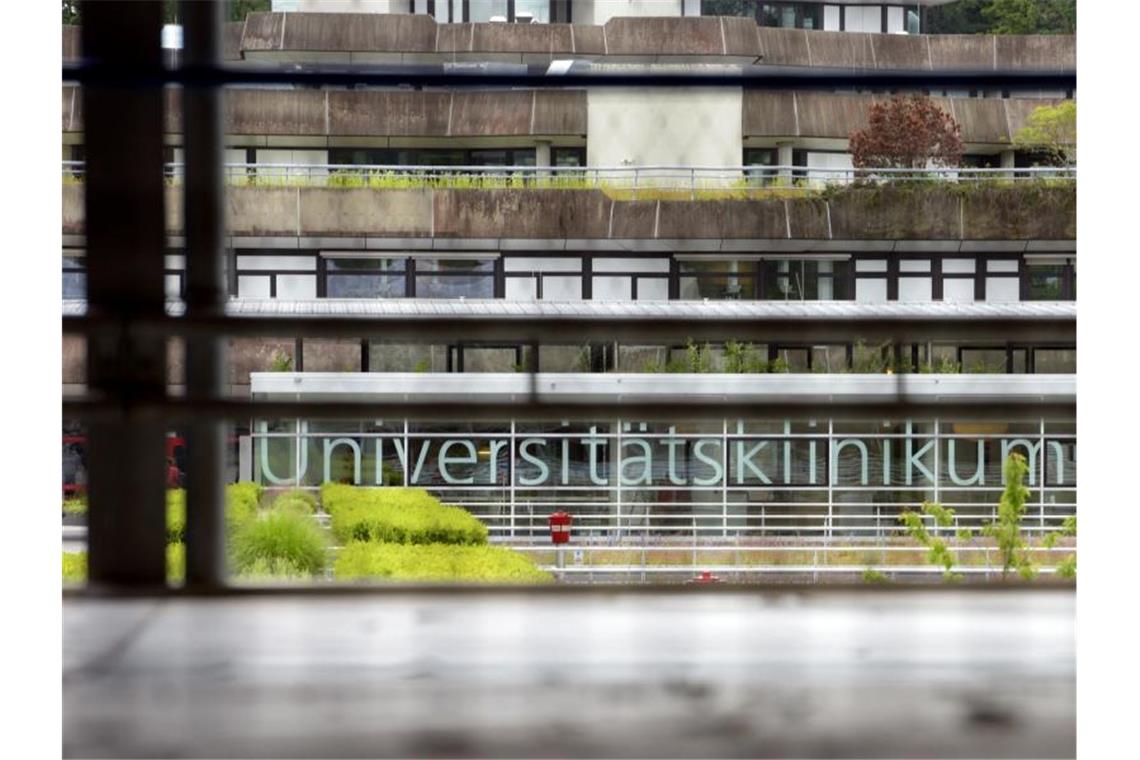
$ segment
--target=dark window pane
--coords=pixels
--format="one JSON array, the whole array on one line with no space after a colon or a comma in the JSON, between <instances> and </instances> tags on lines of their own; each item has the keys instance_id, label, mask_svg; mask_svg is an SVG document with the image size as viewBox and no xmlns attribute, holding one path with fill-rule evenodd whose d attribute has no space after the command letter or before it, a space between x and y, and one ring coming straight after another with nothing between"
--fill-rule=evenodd
<instances>
[{"instance_id":1,"label":"dark window pane","mask_svg":"<svg viewBox=\"0 0 1140 760\"><path fill-rule=\"evenodd\" d=\"M330 274L326 281L327 296L331 298L389 298L404 297L406 293L406 277L401 273L392 275L382 274L362 274L344 275Z\"/></svg>"},{"instance_id":2,"label":"dark window pane","mask_svg":"<svg viewBox=\"0 0 1140 760\"><path fill-rule=\"evenodd\" d=\"M1035 372L1045 374L1072 374L1076 372L1076 349L1035 349L1034 356Z\"/></svg>"},{"instance_id":3,"label":"dark window pane","mask_svg":"<svg viewBox=\"0 0 1140 760\"><path fill-rule=\"evenodd\" d=\"M1050 265L1048 266L1027 266L1028 276L1028 300L1062 300L1063 265Z\"/></svg>"}]
</instances>

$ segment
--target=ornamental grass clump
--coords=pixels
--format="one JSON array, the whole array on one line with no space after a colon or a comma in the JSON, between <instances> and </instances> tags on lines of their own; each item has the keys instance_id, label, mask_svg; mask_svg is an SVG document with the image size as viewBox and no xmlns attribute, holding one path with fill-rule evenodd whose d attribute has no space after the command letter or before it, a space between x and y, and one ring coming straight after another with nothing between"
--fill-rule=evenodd
<instances>
[{"instance_id":1,"label":"ornamental grass clump","mask_svg":"<svg viewBox=\"0 0 1140 760\"><path fill-rule=\"evenodd\" d=\"M378 579L429 582L522 583L539 583L552 581L552 575L538 568L526 555L502 547L442 545L438 544L416 545L364 542L352 542L339 552L335 566L335 576L338 581L353 581Z\"/></svg>"},{"instance_id":2,"label":"ornamental grass clump","mask_svg":"<svg viewBox=\"0 0 1140 760\"><path fill-rule=\"evenodd\" d=\"M402 544L433 544L478 545L487 543L487 527L464 509L444 505L422 489L389 487L380 489L368 489L336 484L324 484L321 493L322 504L331 517L331 528L334 536L339 542L362 541Z\"/></svg>"},{"instance_id":3,"label":"ornamental grass clump","mask_svg":"<svg viewBox=\"0 0 1140 760\"><path fill-rule=\"evenodd\" d=\"M231 553L233 569L238 574L250 573L313 576L323 571L327 561L327 541L325 532L312 517L290 508L269 510L244 524L235 532L231 540Z\"/></svg>"},{"instance_id":4,"label":"ornamental grass clump","mask_svg":"<svg viewBox=\"0 0 1140 760\"><path fill-rule=\"evenodd\" d=\"M316 497L306 491L296 489L282 493L275 498L272 504L273 509L282 509L295 511L301 514L310 515L315 514L318 510L318 503Z\"/></svg>"}]
</instances>

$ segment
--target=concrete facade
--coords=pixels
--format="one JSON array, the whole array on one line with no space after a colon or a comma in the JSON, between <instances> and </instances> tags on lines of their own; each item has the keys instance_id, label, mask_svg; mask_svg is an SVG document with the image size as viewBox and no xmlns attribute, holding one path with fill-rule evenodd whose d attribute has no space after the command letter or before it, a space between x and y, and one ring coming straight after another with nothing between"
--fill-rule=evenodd
<instances>
[{"instance_id":1,"label":"concrete facade","mask_svg":"<svg viewBox=\"0 0 1140 760\"><path fill-rule=\"evenodd\" d=\"M590 91L588 99L588 165L607 167L665 165L720 166L740 166L741 160L742 91L738 89L683 89L658 92L620 88L606 88Z\"/></svg>"}]
</instances>

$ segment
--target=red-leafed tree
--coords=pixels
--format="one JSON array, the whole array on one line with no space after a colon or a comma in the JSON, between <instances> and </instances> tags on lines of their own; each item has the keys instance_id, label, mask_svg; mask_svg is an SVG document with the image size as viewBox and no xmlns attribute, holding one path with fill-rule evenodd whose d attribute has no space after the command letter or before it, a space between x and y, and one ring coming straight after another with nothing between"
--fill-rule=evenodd
<instances>
[{"instance_id":1,"label":"red-leafed tree","mask_svg":"<svg viewBox=\"0 0 1140 760\"><path fill-rule=\"evenodd\" d=\"M952 117L936 105L929 97L922 95L894 96L889 101L874 103L870 109L868 127L849 134L849 143L855 168L892 168L923 169L929 164L944 166L957 166L960 162L963 150L959 126Z\"/></svg>"}]
</instances>

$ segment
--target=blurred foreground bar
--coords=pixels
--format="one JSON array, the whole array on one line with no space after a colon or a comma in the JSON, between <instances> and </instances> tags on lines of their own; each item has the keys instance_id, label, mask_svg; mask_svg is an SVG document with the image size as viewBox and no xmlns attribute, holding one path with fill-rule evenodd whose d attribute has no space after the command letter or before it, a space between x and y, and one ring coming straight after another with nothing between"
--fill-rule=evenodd
<instances>
[{"instance_id":1,"label":"blurred foreground bar","mask_svg":"<svg viewBox=\"0 0 1140 760\"><path fill-rule=\"evenodd\" d=\"M592 588L568 590L353 589L189 597L67 597L64 604L64 756L71 757L460 757L1073 757L1075 753L1075 593L1059 588L923 588L781 589L685 588L639 591Z\"/></svg>"}]
</instances>

